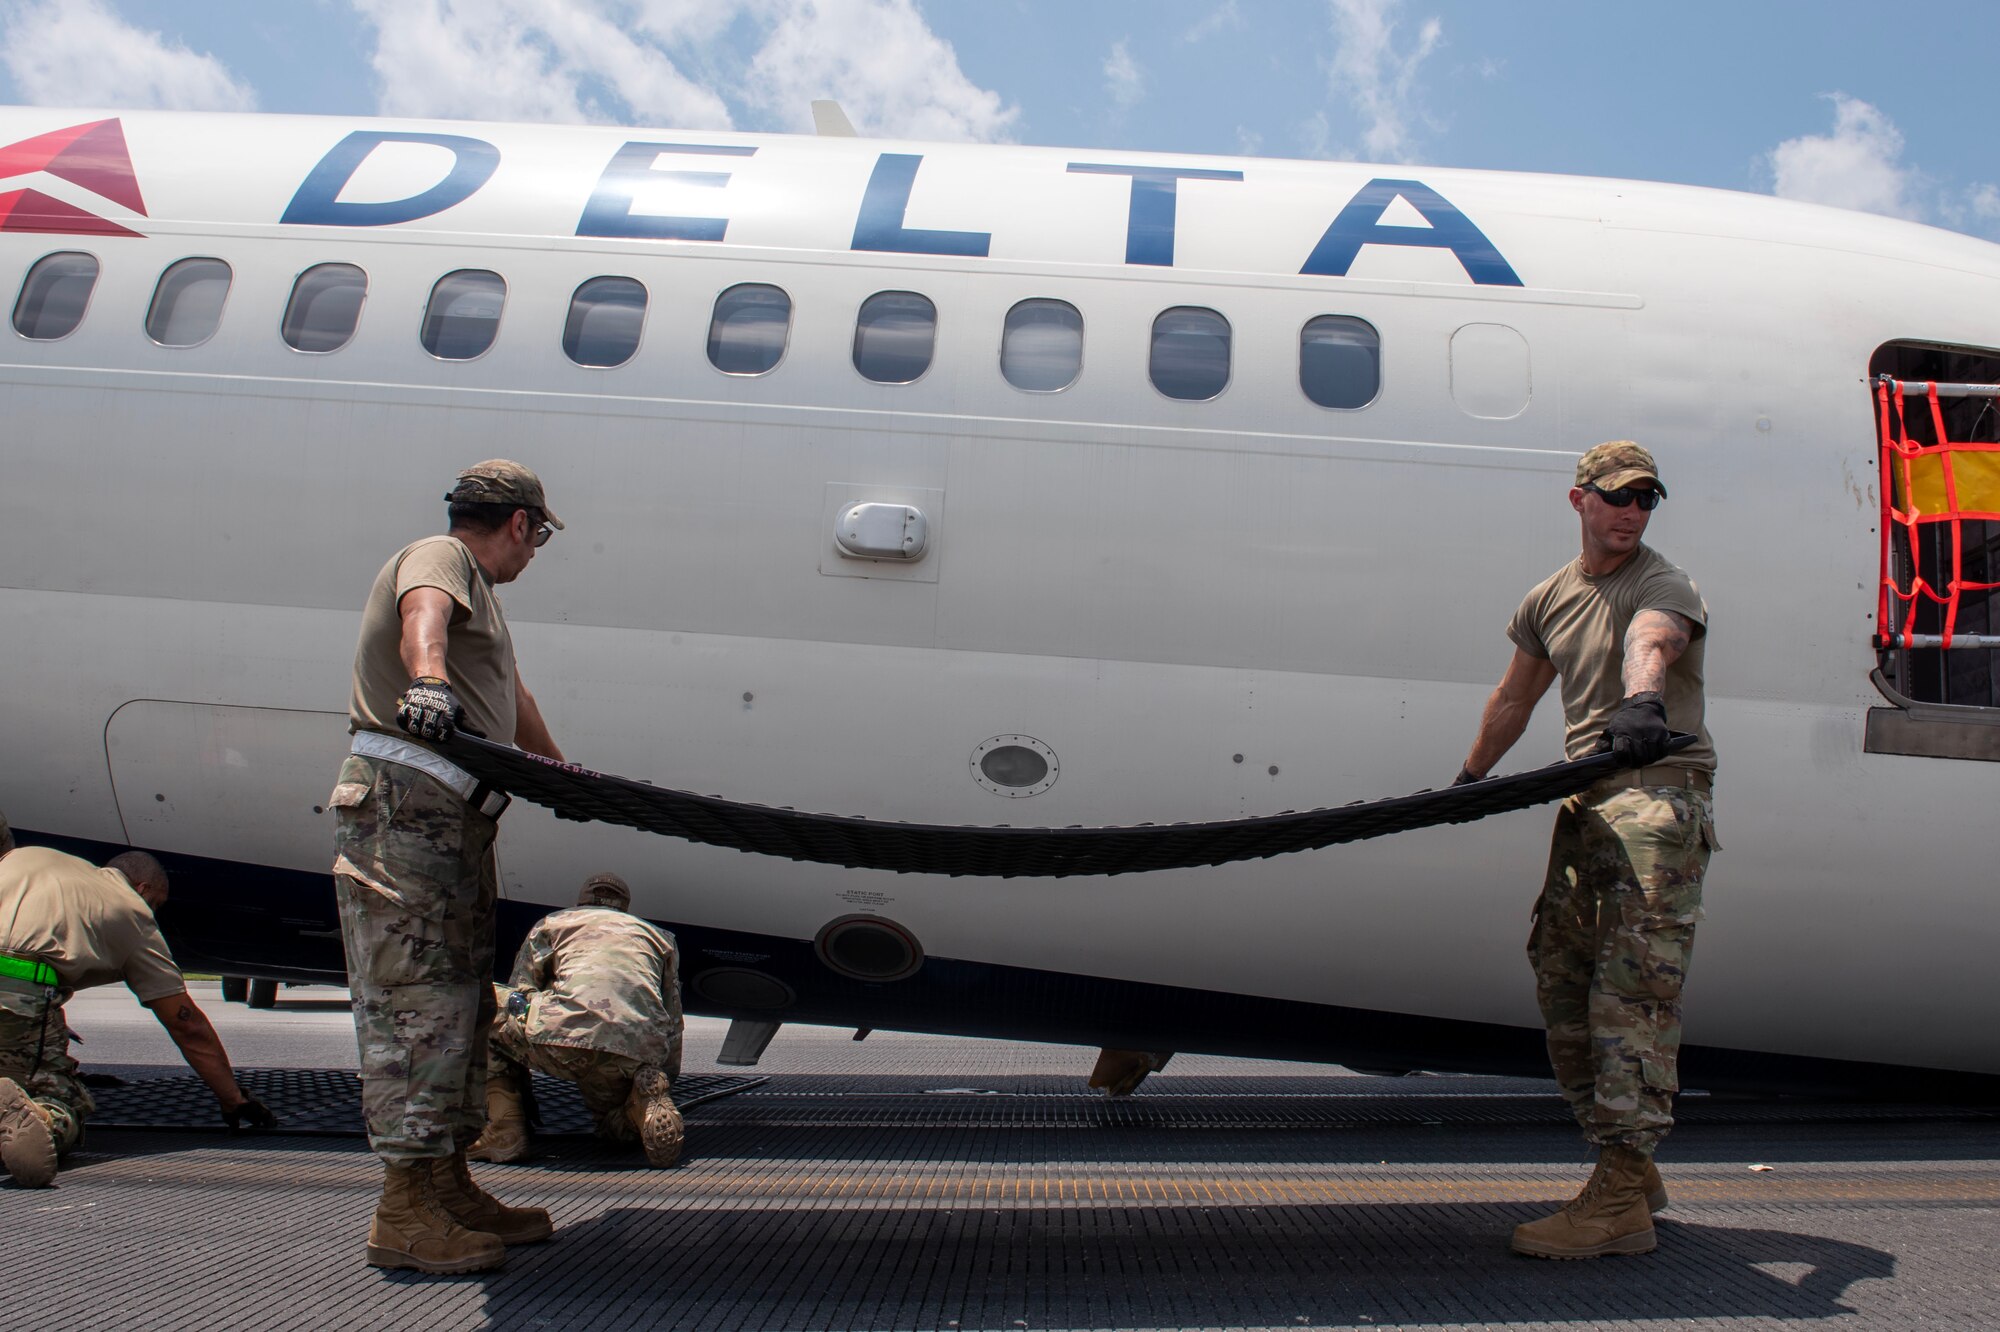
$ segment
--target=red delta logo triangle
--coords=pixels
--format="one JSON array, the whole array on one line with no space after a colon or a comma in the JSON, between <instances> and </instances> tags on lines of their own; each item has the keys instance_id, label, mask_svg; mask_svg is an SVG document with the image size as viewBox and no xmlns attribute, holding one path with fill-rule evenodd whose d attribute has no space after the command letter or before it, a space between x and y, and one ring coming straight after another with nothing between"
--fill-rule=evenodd
<instances>
[{"instance_id":1,"label":"red delta logo triangle","mask_svg":"<svg viewBox=\"0 0 2000 1332\"><path fill-rule=\"evenodd\" d=\"M0 147L0 179L43 171L120 205L143 217L148 215L118 119L108 119L62 129ZM0 231L137 236L141 233L29 187L0 194Z\"/></svg>"}]
</instances>

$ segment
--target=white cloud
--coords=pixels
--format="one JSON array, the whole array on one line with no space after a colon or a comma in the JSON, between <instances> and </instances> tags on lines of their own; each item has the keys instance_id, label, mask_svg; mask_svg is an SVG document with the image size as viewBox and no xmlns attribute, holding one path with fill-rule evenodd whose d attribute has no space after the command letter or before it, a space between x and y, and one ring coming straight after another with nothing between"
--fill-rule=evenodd
<instances>
[{"instance_id":1,"label":"white cloud","mask_svg":"<svg viewBox=\"0 0 2000 1332\"><path fill-rule=\"evenodd\" d=\"M100 0L10 0L0 4L0 54L19 97L31 104L147 109L243 111L255 107L255 93L215 57L190 50L185 44L128 23Z\"/></svg>"},{"instance_id":2,"label":"white cloud","mask_svg":"<svg viewBox=\"0 0 2000 1332\"><path fill-rule=\"evenodd\" d=\"M1966 205L1973 217L1988 223L2000 221L2000 187L1992 183L1983 183L1972 188L1968 193Z\"/></svg>"},{"instance_id":3,"label":"white cloud","mask_svg":"<svg viewBox=\"0 0 2000 1332\"><path fill-rule=\"evenodd\" d=\"M1441 45L1443 32L1440 19L1428 17L1419 26L1414 43L1399 51L1396 44L1397 14L1404 0L1330 0L1336 50L1329 69L1331 92L1346 98L1363 119L1361 154L1374 162L1409 162L1414 151L1412 122L1424 119L1415 102L1416 79L1423 62Z\"/></svg>"},{"instance_id":4,"label":"white cloud","mask_svg":"<svg viewBox=\"0 0 2000 1332\"><path fill-rule=\"evenodd\" d=\"M910 0L750 0L746 7L770 26L768 36L749 64L748 99L766 124L804 129L810 126L809 101L818 98L836 98L862 134L923 139L989 141L1006 140L1019 113L997 94L974 83L961 71L954 47L934 33Z\"/></svg>"},{"instance_id":5,"label":"white cloud","mask_svg":"<svg viewBox=\"0 0 2000 1332\"><path fill-rule=\"evenodd\" d=\"M1263 135L1247 126L1239 124L1236 128L1237 145L1239 156L1257 156L1263 146Z\"/></svg>"},{"instance_id":6,"label":"white cloud","mask_svg":"<svg viewBox=\"0 0 2000 1332\"><path fill-rule=\"evenodd\" d=\"M910 0L463 0L347 0L375 27L379 111L394 115L570 122L641 122L685 128L763 127L808 130L812 99L836 98L863 133L935 139L1004 139L1018 112L964 76L952 45L935 35ZM747 57L724 39L740 26L751 42Z\"/></svg>"},{"instance_id":7,"label":"white cloud","mask_svg":"<svg viewBox=\"0 0 2000 1332\"><path fill-rule=\"evenodd\" d=\"M628 119L668 123L687 128L728 128L732 119L721 98L684 76L659 45L633 35L630 29L662 30L675 18L670 11L656 15L613 0L579 4L558 0L349 0L355 9L376 27L377 41L371 64L379 81L378 110L385 115L568 122Z\"/></svg>"},{"instance_id":8,"label":"white cloud","mask_svg":"<svg viewBox=\"0 0 2000 1332\"><path fill-rule=\"evenodd\" d=\"M1776 194L1782 197L1920 220L1924 211L1913 196L1922 183L1920 173L1900 162L1905 140L1893 123L1875 106L1840 92L1827 95L1834 105L1834 128L1830 135L1809 135L1783 141L1766 156Z\"/></svg>"},{"instance_id":9,"label":"white cloud","mask_svg":"<svg viewBox=\"0 0 2000 1332\"><path fill-rule=\"evenodd\" d=\"M1203 41L1226 28L1241 28L1245 23L1239 9L1238 0L1225 0L1221 5L1186 30L1181 40L1191 44Z\"/></svg>"},{"instance_id":10,"label":"white cloud","mask_svg":"<svg viewBox=\"0 0 2000 1332\"><path fill-rule=\"evenodd\" d=\"M1126 40L1122 39L1113 45L1103 64L1107 94L1120 112L1129 111L1145 96L1145 79L1143 73L1132 57Z\"/></svg>"}]
</instances>

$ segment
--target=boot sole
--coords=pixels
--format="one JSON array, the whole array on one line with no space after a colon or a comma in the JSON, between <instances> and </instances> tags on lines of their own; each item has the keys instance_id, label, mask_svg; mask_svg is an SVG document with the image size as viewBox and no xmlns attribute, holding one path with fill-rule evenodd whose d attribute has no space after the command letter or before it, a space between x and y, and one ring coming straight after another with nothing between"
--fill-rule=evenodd
<instances>
[{"instance_id":1,"label":"boot sole","mask_svg":"<svg viewBox=\"0 0 2000 1332\"><path fill-rule=\"evenodd\" d=\"M1652 1231L1622 1236L1591 1247L1567 1250L1523 1244L1517 1240L1509 1244L1514 1252L1537 1259L1562 1261L1591 1259L1602 1256L1629 1256L1653 1252L1657 1246L1657 1237Z\"/></svg>"},{"instance_id":2,"label":"boot sole","mask_svg":"<svg viewBox=\"0 0 2000 1332\"><path fill-rule=\"evenodd\" d=\"M670 1168L678 1163L684 1146L685 1124L668 1094L669 1084L663 1073L650 1069L642 1072L635 1081L634 1093L648 1102L638 1131L648 1163L656 1168Z\"/></svg>"},{"instance_id":3,"label":"boot sole","mask_svg":"<svg viewBox=\"0 0 2000 1332\"><path fill-rule=\"evenodd\" d=\"M0 1086L0 1118L10 1122L5 1150L0 1150L0 1162L18 1187L53 1187L58 1165L58 1151L48 1125L33 1108L25 1090L11 1080L4 1080L4 1086Z\"/></svg>"},{"instance_id":4,"label":"boot sole","mask_svg":"<svg viewBox=\"0 0 2000 1332\"><path fill-rule=\"evenodd\" d=\"M375 1268L412 1270L433 1275L457 1275L491 1270L502 1266L505 1260L504 1252L493 1258L470 1258L449 1262L424 1260L405 1252L384 1248L371 1244L366 1247L367 1264Z\"/></svg>"}]
</instances>

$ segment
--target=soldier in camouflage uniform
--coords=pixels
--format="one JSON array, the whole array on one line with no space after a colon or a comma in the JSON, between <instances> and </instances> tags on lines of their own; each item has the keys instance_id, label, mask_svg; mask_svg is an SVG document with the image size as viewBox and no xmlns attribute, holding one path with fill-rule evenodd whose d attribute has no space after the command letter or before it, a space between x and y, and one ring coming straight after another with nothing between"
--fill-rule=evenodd
<instances>
[{"instance_id":1,"label":"soldier in camouflage uniform","mask_svg":"<svg viewBox=\"0 0 2000 1332\"><path fill-rule=\"evenodd\" d=\"M678 986L674 936L629 913L630 890L618 875L600 872L584 881L576 908L553 913L539 922L519 948L508 987L500 991L491 1037L492 1063L487 1083L487 1128L472 1152L476 1160L519 1161L529 1154L529 1135L524 1099L530 1069L574 1082L595 1118L598 1135L620 1141L639 1140L650 1164L666 1168L679 1160L684 1128L668 1089L679 1075L683 1024Z\"/></svg>"},{"instance_id":2,"label":"soldier in camouflage uniform","mask_svg":"<svg viewBox=\"0 0 2000 1332\"><path fill-rule=\"evenodd\" d=\"M1539 698L1560 677L1569 759L1611 750L1631 766L1563 803L1528 946L1555 1077L1586 1136L1601 1151L1597 1168L1579 1196L1553 1216L1517 1228L1512 1247L1530 1256L1568 1258L1651 1251L1656 1243L1651 1214L1667 1205L1652 1152L1671 1126L1681 1028L1680 998L1702 902L1702 882L1715 839L1711 793L1716 757L1704 724L1703 661L1708 610L1689 577L1641 541L1652 510L1667 496L1652 456L1632 441L1612 441L1584 453L1568 496L1581 524L1582 554L1528 593L1507 629L1516 653L1486 710L1458 782L1479 781L1521 735ZM1693 733L1693 745L1668 755L1671 732Z\"/></svg>"},{"instance_id":3,"label":"soldier in camouflage uniform","mask_svg":"<svg viewBox=\"0 0 2000 1332\"><path fill-rule=\"evenodd\" d=\"M424 741L442 742L458 728L559 760L561 756L520 673L494 587L519 577L561 521L549 510L539 478L518 463L495 459L463 471L448 496L450 533L413 542L391 558L378 575L364 607L349 710L354 741L329 803L337 815L334 873L358 1039L364 1108L371 1146L386 1165L384 1193L369 1227L369 1264L441 1274L483 1270L502 1263L505 1245L547 1239L553 1230L545 1209L505 1207L471 1180L465 1154L483 1125L486 1042L494 967L495 835L504 797L481 786Z\"/></svg>"},{"instance_id":4,"label":"soldier in camouflage uniform","mask_svg":"<svg viewBox=\"0 0 2000 1332\"><path fill-rule=\"evenodd\" d=\"M224 1045L188 991L153 915L168 899L168 878L157 860L143 852L124 852L102 868L46 847L15 848L6 820L0 815L0 1162L18 1185L37 1187L53 1184L57 1161L81 1144L84 1121L96 1107L70 1051L65 1008L74 991L121 981L153 1012L190 1065L214 1092L228 1126L268 1128L276 1122L270 1111L237 1084Z\"/></svg>"}]
</instances>

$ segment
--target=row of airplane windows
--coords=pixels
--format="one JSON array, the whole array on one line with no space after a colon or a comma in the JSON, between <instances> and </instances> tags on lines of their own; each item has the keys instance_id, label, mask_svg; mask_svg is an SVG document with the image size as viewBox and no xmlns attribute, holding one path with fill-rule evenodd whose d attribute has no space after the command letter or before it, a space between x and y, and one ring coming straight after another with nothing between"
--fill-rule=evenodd
<instances>
[{"instance_id":1,"label":"row of airplane windows","mask_svg":"<svg viewBox=\"0 0 2000 1332\"><path fill-rule=\"evenodd\" d=\"M999 363L1005 381L1025 392L1058 392L1075 383L1082 371L1085 320L1075 305L1051 297L1022 300L1007 311ZM1151 330L1149 373L1153 385L1168 398L1200 402L1218 396L1231 379L1232 329L1227 317L1206 307L1176 306L1157 314ZM1300 332L1299 383L1306 397L1323 408L1353 410L1372 403L1380 386L1380 339L1375 327L1357 317L1329 314L1308 319ZM915 291L895 290L871 294L857 311L851 359L864 379L883 384L910 384L928 372L935 350L938 311L930 299ZM740 377L768 374L782 361L791 325L793 300L777 285L746 283L729 287L715 299L707 337L707 358L717 370ZM628 362L638 349L648 304L647 288L631 276L598 276L581 283L571 298L561 342L566 357L582 367L611 368ZM466 269L445 274L434 285L418 330L422 349L443 362L481 357L495 342L507 293L506 280L493 271ZM298 352L323 355L343 348L355 335L368 287L367 273L352 263L321 263L298 275L279 323L283 341ZM157 283L145 320L146 335L163 347L198 347L218 330L232 281L231 265L217 257L189 257L167 266ZM99 275L98 260L85 252L62 251L41 257L27 273L14 306L13 327L22 338L45 341L67 337L81 325Z\"/></svg>"}]
</instances>

